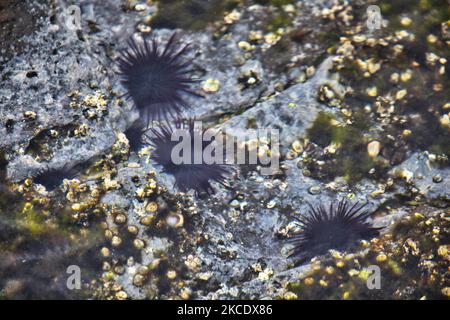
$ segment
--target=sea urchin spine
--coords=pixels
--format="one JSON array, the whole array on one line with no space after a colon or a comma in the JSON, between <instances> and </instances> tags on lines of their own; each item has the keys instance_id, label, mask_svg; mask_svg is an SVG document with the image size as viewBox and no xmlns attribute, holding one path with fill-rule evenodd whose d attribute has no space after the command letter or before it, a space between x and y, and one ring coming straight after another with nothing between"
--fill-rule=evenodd
<instances>
[{"instance_id":1,"label":"sea urchin spine","mask_svg":"<svg viewBox=\"0 0 450 320\"><path fill-rule=\"evenodd\" d=\"M56 188L62 183L64 179L70 180L76 177L80 172L78 167L76 166L71 167L66 165L59 169L53 169L47 168L40 170L37 174L33 176L33 182L41 185L45 187L47 191L52 191Z\"/></svg>"},{"instance_id":2,"label":"sea urchin spine","mask_svg":"<svg viewBox=\"0 0 450 320\"><path fill-rule=\"evenodd\" d=\"M143 148L143 146L147 144L147 132L148 130L141 121L136 121L127 129L126 129L124 133L129 142L129 145L130 151L137 152L141 149Z\"/></svg>"},{"instance_id":3,"label":"sea urchin spine","mask_svg":"<svg viewBox=\"0 0 450 320\"><path fill-rule=\"evenodd\" d=\"M129 42L129 48L121 53L118 62L121 77L121 81L126 90L125 97L132 99L142 118L148 123L154 120L159 120L171 118L178 119L183 110L189 108L186 98L186 94L198 96L191 88L192 84L198 82L190 76L190 67L191 61L182 58L186 52L188 45L179 48L175 45L176 35L174 32L163 49L160 44L154 37L151 41L146 40L141 44L136 43L132 38Z\"/></svg>"},{"instance_id":4,"label":"sea urchin spine","mask_svg":"<svg viewBox=\"0 0 450 320\"><path fill-rule=\"evenodd\" d=\"M351 206L345 199L342 199L335 208L332 202L328 209L322 205L314 207L309 204L310 208L309 213L295 219L302 225L302 231L287 240L294 246L289 256L300 258L302 262L309 258L326 253L330 249L343 249L347 246L361 239L369 239L378 235L381 228L373 227L367 220L373 213L367 210L363 210L366 204L361 205L357 202Z\"/></svg>"}]
</instances>

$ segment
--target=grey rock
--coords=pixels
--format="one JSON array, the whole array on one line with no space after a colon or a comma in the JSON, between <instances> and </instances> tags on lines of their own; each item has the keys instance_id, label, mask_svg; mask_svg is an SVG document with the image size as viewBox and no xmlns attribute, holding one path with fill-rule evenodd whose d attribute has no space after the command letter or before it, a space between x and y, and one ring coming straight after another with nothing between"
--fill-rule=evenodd
<instances>
[{"instance_id":1,"label":"grey rock","mask_svg":"<svg viewBox=\"0 0 450 320\"><path fill-rule=\"evenodd\" d=\"M318 88L323 84L331 82L335 85L338 85L336 79L329 74L329 71L332 66L332 57L329 57L321 64L313 78L303 83L295 85L267 100L259 103L242 114L234 117L219 127L231 136L236 132L240 132L244 129L248 128L253 129L275 129L279 130L281 147L285 149L296 139L304 135L306 131L311 125L320 111L325 110L325 107L316 100Z\"/></svg>"}]
</instances>

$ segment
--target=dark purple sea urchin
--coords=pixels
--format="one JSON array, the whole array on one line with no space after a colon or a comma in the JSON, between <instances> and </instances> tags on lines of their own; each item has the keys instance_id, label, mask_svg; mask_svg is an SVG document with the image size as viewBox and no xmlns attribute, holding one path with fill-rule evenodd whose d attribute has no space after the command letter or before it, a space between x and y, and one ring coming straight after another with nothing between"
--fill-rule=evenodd
<instances>
[{"instance_id":1,"label":"dark purple sea urchin","mask_svg":"<svg viewBox=\"0 0 450 320\"><path fill-rule=\"evenodd\" d=\"M194 121L191 120L186 123L177 122L176 129L181 129L188 133L191 141L191 160L189 163L175 164L172 159L172 150L179 142L170 140L174 131L173 127L165 125L157 128L151 128L150 143L154 148L151 156L157 163L163 167L163 171L174 176L176 186L183 192L193 189L197 195L204 192L211 195L215 192L210 182L214 182L224 185L228 175L232 173L233 170L231 165L223 164L207 164L203 161L199 164L194 163L195 152L203 152L208 145L212 143L211 141L202 141L201 150L194 149L194 140L197 138L200 142L205 131L199 129L194 126Z\"/></svg>"},{"instance_id":2,"label":"dark purple sea urchin","mask_svg":"<svg viewBox=\"0 0 450 320\"><path fill-rule=\"evenodd\" d=\"M330 249L343 249L356 241L363 239L369 239L378 235L381 228L374 228L367 220L373 213L367 210L363 210L366 204L361 205L357 202L351 206L346 200L342 199L335 208L332 202L328 209L321 204L317 207L313 207L309 203L310 209L307 215L303 215L295 219L302 224L302 232L287 239L294 247L289 256L300 258L301 262L318 255L324 254Z\"/></svg>"},{"instance_id":3,"label":"dark purple sea urchin","mask_svg":"<svg viewBox=\"0 0 450 320\"><path fill-rule=\"evenodd\" d=\"M185 100L185 94L199 96L191 89L191 85L196 82L190 75L190 61L182 58L187 49L188 45L179 48L175 45L176 37L175 32L170 38L164 48L161 48L161 44L155 39L138 44L132 38L129 42L129 48L123 51L118 59L121 81L127 91L125 97L132 99L142 118L148 123L154 120L169 119L167 118L177 119L184 109L188 109L189 107Z\"/></svg>"}]
</instances>

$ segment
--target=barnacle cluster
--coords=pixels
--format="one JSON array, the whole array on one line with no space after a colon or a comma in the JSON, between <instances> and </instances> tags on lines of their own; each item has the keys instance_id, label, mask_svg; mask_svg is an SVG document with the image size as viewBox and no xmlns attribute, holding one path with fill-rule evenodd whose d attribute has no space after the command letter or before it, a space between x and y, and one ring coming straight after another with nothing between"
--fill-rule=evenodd
<instances>
[{"instance_id":1,"label":"barnacle cluster","mask_svg":"<svg viewBox=\"0 0 450 320\"><path fill-rule=\"evenodd\" d=\"M49 298L60 299L86 298L87 291L83 290L73 291L67 290L66 279L61 278L61 274L65 273L68 265L76 264L84 269L86 282L93 281L99 277L99 271L100 260L97 253L102 241L101 235L95 225L86 228L88 220L93 221L92 208L84 207L84 211L76 212L62 201L50 198L35 191L31 179L27 179L22 185L11 185L11 191L1 185L0 206L0 228L1 232L0 241L0 299L40 299L44 296ZM82 200L79 192L76 201Z\"/></svg>"},{"instance_id":2,"label":"barnacle cluster","mask_svg":"<svg viewBox=\"0 0 450 320\"><path fill-rule=\"evenodd\" d=\"M191 291L184 282L185 277L192 277L186 265L179 261L184 259L185 250L191 251L191 244L196 243L199 231L193 228L194 212L189 209L193 204L179 199L175 199L156 184L153 173L145 178L136 178L134 183L140 187L136 192L140 202L132 209L134 214L129 216L126 209L115 206L104 206L107 218L102 227L107 241L100 250L102 261L102 275L97 283L90 285L94 297L104 299L128 299L127 288L123 284L122 278L127 276L131 273L133 286L139 288L145 286L146 298L157 298L167 294L176 294L185 299L189 297ZM167 236L174 245L170 246L164 241Z\"/></svg>"}]
</instances>

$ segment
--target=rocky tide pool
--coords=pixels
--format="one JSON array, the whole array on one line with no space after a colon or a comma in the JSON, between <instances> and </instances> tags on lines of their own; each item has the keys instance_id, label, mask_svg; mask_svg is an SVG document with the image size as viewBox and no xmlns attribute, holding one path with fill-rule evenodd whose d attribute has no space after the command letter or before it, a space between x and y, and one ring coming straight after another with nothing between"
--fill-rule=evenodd
<instances>
[{"instance_id":1,"label":"rocky tide pool","mask_svg":"<svg viewBox=\"0 0 450 320\"><path fill-rule=\"evenodd\" d=\"M283 299L287 300L324 299L450 299L450 3L446 0L359 1L355 0L110 0L0 0L0 299L199 299Z\"/></svg>"}]
</instances>

